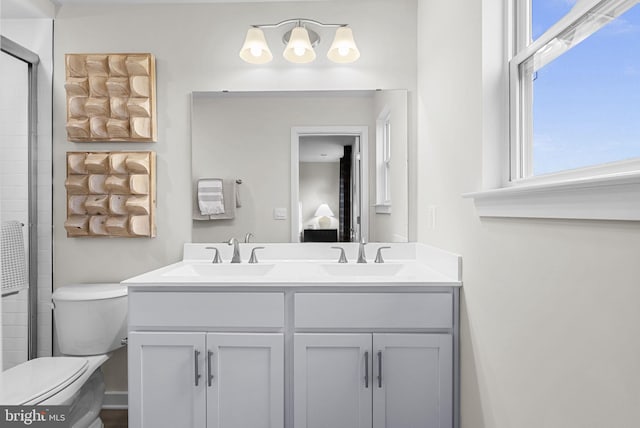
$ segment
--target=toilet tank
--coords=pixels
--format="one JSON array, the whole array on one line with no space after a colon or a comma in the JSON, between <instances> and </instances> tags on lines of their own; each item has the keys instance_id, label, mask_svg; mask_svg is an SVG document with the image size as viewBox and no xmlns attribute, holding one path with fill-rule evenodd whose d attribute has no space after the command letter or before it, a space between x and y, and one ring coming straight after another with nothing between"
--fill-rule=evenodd
<instances>
[{"instance_id":1,"label":"toilet tank","mask_svg":"<svg viewBox=\"0 0 640 428\"><path fill-rule=\"evenodd\" d=\"M57 341L61 353L65 355L95 355L109 352L123 346L121 342L127 335L127 315L128 305L126 285L115 283L86 283L63 286L55 290L52 297L54 308L54 322Z\"/></svg>"}]
</instances>

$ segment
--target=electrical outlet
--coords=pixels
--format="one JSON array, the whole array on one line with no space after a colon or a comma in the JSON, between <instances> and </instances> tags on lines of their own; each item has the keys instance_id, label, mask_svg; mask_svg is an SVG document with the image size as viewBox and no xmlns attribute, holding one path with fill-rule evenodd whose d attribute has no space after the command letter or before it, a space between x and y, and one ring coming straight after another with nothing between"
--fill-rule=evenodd
<instances>
[{"instance_id":1,"label":"electrical outlet","mask_svg":"<svg viewBox=\"0 0 640 428\"><path fill-rule=\"evenodd\" d=\"M434 230L436 229L437 206L429 206L428 209L428 221L429 229Z\"/></svg>"}]
</instances>

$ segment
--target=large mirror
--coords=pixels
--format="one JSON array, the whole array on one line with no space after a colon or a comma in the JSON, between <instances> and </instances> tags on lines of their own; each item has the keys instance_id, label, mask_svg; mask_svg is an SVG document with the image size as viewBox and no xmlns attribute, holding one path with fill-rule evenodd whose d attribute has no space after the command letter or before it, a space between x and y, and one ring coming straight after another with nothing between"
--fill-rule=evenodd
<instances>
[{"instance_id":1,"label":"large mirror","mask_svg":"<svg viewBox=\"0 0 640 428\"><path fill-rule=\"evenodd\" d=\"M235 237L241 240L251 232L254 242L354 242L362 239L373 242L402 242L408 240L409 229L407 152L408 142L407 90L361 90L357 91L199 92L192 93L192 181L193 242L219 242Z\"/></svg>"}]
</instances>

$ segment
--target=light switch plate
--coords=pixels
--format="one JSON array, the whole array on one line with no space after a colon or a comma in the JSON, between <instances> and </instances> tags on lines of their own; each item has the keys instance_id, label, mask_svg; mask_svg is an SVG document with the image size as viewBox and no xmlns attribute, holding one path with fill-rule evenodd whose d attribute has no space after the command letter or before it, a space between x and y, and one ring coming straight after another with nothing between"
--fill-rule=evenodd
<instances>
[{"instance_id":1,"label":"light switch plate","mask_svg":"<svg viewBox=\"0 0 640 428\"><path fill-rule=\"evenodd\" d=\"M286 220L287 218L287 208L274 208L273 213L273 218L276 220Z\"/></svg>"}]
</instances>

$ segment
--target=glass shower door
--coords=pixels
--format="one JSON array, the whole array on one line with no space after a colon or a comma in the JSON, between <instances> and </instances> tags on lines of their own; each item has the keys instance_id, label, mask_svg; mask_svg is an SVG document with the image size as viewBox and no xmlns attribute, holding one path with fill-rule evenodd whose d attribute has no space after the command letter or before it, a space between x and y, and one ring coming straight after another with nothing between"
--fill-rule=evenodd
<instances>
[{"instance_id":1,"label":"glass shower door","mask_svg":"<svg viewBox=\"0 0 640 428\"><path fill-rule=\"evenodd\" d=\"M2 275L0 282L1 301L0 306L1 321L0 342L2 370L6 370L35 356L35 323L37 315L33 303L37 301L37 288L31 282L33 277L29 268L30 252L35 250L33 230L30 226L35 222L36 203L33 188L35 178L31 166L35 160L33 154L35 139L31 132L35 125L35 118L31 112L35 104L33 63L16 56L13 44L2 38L2 50L0 54L0 144L0 220L2 224L2 246L0 250L0 271Z\"/></svg>"}]
</instances>

